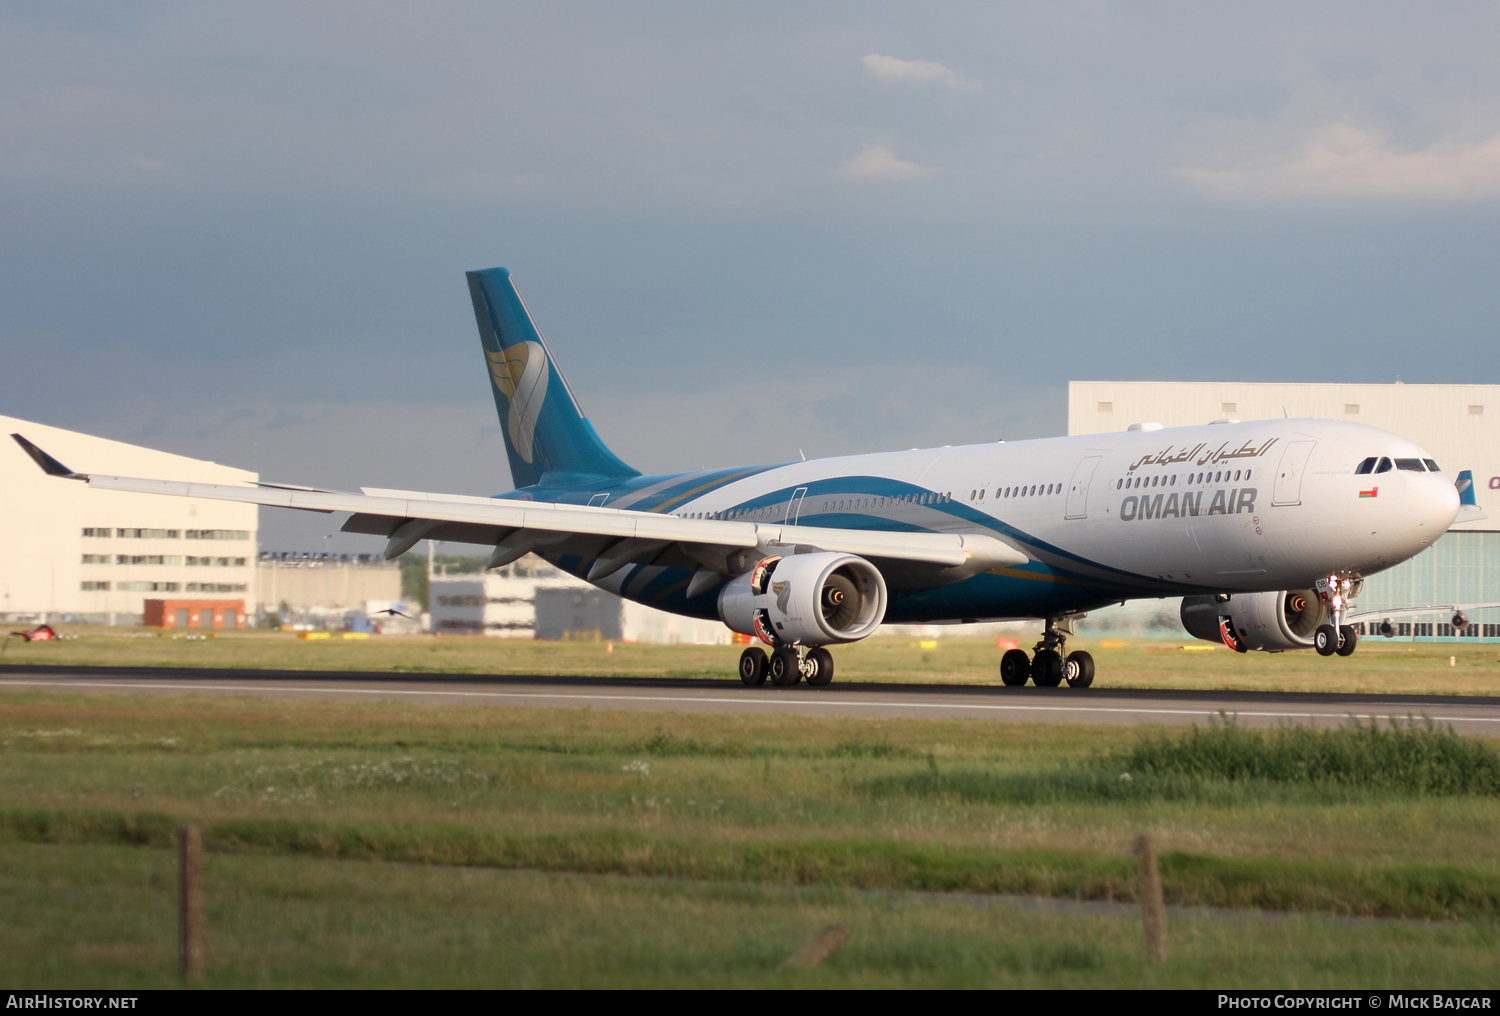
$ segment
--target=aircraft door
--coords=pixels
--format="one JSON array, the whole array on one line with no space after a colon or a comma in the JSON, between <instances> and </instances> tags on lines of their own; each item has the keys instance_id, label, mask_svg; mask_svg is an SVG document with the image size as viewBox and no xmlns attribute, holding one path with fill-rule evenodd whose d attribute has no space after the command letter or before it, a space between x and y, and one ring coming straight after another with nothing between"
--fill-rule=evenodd
<instances>
[{"instance_id":1,"label":"aircraft door","mask_svg":"<svg viewBox=\"0 0 1500 1016\"><path fill-rule=\"evenodd\" d=\"M1300 504L1300 492L1303 478L1311 452L1316 444L1314 440L1292 441L1285 449L1276 473L1273 489L1272 505L1287 506Z\"/></svg>"},{"instance_id":2,"label":"aircraft door","mask_svg":"<svg viewBox=\"0 0 1500 1016\"><path fill-rule=\"evenodd\" d=\"M1068 489L1065 512L1065 518L1072 519L1087 518L1088 493L1094 472L1102 459L1101 454L1083 458L1076 468Z\"/></svg>"},{"instance_id":3,"label":"aircraft door","mask_svg":"<svg viewBox=\"0 0 1500 1016\"><path fill-rule=\"evenodd\" d=\"M790 525L797 525L800 513L801 504L807 491L807 487L799 487L794 492L788 503L787 513L783 524Z\"/></svg>"}]
</instances>

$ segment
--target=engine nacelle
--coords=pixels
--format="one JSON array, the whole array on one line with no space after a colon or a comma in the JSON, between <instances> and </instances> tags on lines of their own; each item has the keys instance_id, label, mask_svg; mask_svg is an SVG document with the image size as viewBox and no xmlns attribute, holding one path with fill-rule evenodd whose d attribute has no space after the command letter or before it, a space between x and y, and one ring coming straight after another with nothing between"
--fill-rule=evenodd
<instances>
[{"instance_id":1,"label":"engine nacelle","mask_svg":"<svg viewBox=\"0 0 1500 1016\"><path fill-rule=\"evenodd\" d=\"M856 641L872 634L882 621L887 607L887 589L881 573L869 562L854 555L830 552L814 552L762 559L751 571L728 582L719 596L718 611L723 622L734 631L757 636L770 645L821 645Z\"/></svg>"},{"instance_id":2,"label":"engine nacelle","mask_svg":"<svg viewBox=\"0 0 1500 1016\"><path fill-rule=\"evenodd\" d=\"M1314 648L1313 637L1318 627L1331 622L1328 604L1313 590L1299 590L1228 595L1224 597L1205 595L1184 597L1180 610L1183 626L1196 638L1224 644L1239 652L1251 650L1276 651Z\"/></svg>"}]
</instances>

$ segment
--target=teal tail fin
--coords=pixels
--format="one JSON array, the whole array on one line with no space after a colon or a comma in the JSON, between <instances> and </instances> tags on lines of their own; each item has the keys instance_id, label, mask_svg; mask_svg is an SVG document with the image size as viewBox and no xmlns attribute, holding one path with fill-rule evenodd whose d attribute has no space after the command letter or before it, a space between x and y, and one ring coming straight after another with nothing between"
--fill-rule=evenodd
<instances>
[{"instance_id":1,"label":"teal tail fin","mask_svg":"<svg viewBox=\"0 0 1500 1016\"><path fill-rule=\"evenodd\" d=\"M1477 505L1476 497L1473 486L1472 470L1463 470L1458 475L1455 485L1459 493L1461 505Z\"/></svg>"},{"instance_id":2,"label":"teal tail fin","mask_svg":"<svg viewBox=\"0 0 1500 1016\"><path fill-rule=\"evenodd\" d=\"M610 452L581 410L549 347L534 323L505 267L466 273L515 487L534 486L546 472L576 474L559 480L593 478L622 478L641 475Z\"/></svg>"}]
</instances>

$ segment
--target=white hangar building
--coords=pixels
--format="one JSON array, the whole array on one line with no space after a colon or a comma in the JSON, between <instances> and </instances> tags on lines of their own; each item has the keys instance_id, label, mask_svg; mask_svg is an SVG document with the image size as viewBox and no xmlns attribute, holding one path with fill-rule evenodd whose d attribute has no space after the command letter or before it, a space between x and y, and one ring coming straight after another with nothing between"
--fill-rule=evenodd
<instances>
[{"instance_id":1,"label":"white hangar building","mask_svg":"<svg viewBox=\"0 0 1500 1016\"><path fill-rule=\"evenodd\" d=\"M516 563L484 574L448 575L431 579L430 608L433 631L442 634L463 634L573 641L611 640L648 643L714 645L733 643L735 635L721 622L679 616L625 599L591 585L533 555Z\"/></svg>"},{"instance_id":2,"label":"white hangar building","mask_svg":"<svg viewBox=\"0 0 1500 1016\"><path fill-rule=\"evenodd\" d=\"M1357 612L1429 605L1500 602L1500 385L1352 384L1285 383L1076 381L1069 383L1069 435L1124 431L1130 424L1150 422L1170 427L1202 424L1217 420L1250 420L1288 417L1348 420L1392 431L1422 445L1451 477L1467 469L1473 474L1477 502L1490 518L1457 526L1419 557L1368 579L1354 607ZM1453 628L1449 611L1391 619L1401 638L1500 640L1500 609L1469 612L1470 624L1460 633Z\"/></svg>"},{"instance_id":3,"label":"white hangar building","mask_svg":"<svg viewBox=\"0 0 1500 1016\"><path fill-rule=\"evenodd\" d=\"M257 480L252 472L0 415L0 614L8 623L61 622L107 624L142 624L152 600L156 624L197 628L245 627L247 609L255 609L257 507L253 505L94 489L81 482L47 476L8 435L19 433L71 468L84 472L202 482L241 484Z\"/></svg>"}]
</instances>

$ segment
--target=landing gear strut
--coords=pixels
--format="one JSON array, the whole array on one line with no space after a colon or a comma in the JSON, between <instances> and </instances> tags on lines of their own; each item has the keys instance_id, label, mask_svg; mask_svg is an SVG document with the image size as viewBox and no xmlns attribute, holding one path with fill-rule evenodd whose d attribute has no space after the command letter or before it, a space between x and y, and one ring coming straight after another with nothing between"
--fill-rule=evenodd
<instances>
[{"instance_id":1,"label":"landing gear strut","mask_svg":"<svg viewBox=\"0 0 1500 1016\"><path fill-rule=\"evenodd\" d=\"M1343 623L1344 613L1353 594L1358 591L1359 582L1333 574L1317 581L1315 585L1318 596L1328 604L1331 623L1319 626L1314 633L1313 641L1316 652L1325 657L1334 655L1349 656L1355 651L1358 641L1358 635L1354 627Z\"/></svg>"},{"instance_id":2,"label":"landing gear strut","mask_svg":"<svg viewBox=\"0 0 1500 1016\"><path fill-rule=\"evenodd\" d=\"M739 663L739 677L746 686L755 687L763 685L768 677L777 687L792 687L804 680L812 687L824 687L832 681L834 670L833 657L824 647L784 646L775 647L770 655L757 646L748 647L742 652Z\"/></svg>"},{"instance_id":3,"label":"landing gear strut","mask_svg":"<svg viewBox=\"0 0 1500 1016\"><path fill-rule=\"evenodd\" d=\"M1094 661L1089 653L1079 650L1065 656L1065 639L1072 634L1072 624L1076 616L1046 618L1042 639L1036 645L1030 659L1022 649L1008 650L1002 658L1000 666L1002 682L1007 686L1023 686L1029 678L1039 687L1058 687L1065 679L1070 687L1085 688L1092 684L1095 672Z\"/></svg>"}]
</instances>

